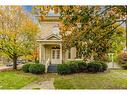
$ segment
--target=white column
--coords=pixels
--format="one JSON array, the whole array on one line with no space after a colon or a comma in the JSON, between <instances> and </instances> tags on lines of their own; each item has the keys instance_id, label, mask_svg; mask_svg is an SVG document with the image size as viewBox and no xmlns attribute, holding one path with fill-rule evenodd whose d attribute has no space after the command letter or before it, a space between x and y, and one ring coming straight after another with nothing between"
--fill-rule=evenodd
<instances>
[{"instance_id":1,"label":"white column","mask_svg":"<svg viewBox=\"0 0 127 95\"><path fill-rule=\"evenodd\" d=\"M40 42L39 47L39 63L43 62L42 61L42 46Z\"/></svg>"},{"instance_id":2,"label":"white column","mask_svg":"<svg viewBox=\"0 0 127 95\"><path fill-rule=\"evenodd\" d=\"M62 63L62 44L60 44L60 55L61 65Z\"/></svg>"},{"instance_id":3,"label":"white column","mask_svg":"<svg viewBox=\"0 0 127 95\"><path fill-rule=\"evenodd\" d=\"M44 45L42 45L42 54L44 55L42 55L44 62L46 58L45 57L45 52L46 54Z\"/></svg>"}]
</instances>

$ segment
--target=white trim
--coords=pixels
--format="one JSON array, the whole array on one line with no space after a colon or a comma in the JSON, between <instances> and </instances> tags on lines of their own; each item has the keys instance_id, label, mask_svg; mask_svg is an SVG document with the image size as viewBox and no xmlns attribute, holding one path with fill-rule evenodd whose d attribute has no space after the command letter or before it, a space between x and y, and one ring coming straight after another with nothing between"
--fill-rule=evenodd
<instances>
[{"instance_id":1,"label":"white trim","mask_svg":"<svg viewBox=\"0 0 127 95\"><path fill-rule=\"evenodd\" d=\"M51 64L61 64L61 57L60 59L61 56L60 49L51 49L51 56L50 54L51 58ZM57 60L57 50L59 50L59 58ZM54 57L53 59L53 56L53 51L55 51L54 54L55 52Z\"/></svg>"},{"instance_id":2,"label":"white trim","mask_svg":"<svg viewBox=\"0 0 127 95\"><path fill-rule=\"evenodd\" d=\"M82 59L67 59L67 61L71 61L80 60L84 60Z\"/></svg>"},{"instance_id":3,"label":"white trim","mask_svg":"<svg viewBox=\"0 0 127 95\"><path fill-rule=\"evenodd\" d=\"M44 40L48 40L50 38L54 36L59 40L61 39L59 36L53 33L44 38Z\"/></svg>"},{"instance_id":4,"label":"white trim","mask_svg":"<svg viewBox=\"0 0 127 95\"><path fill-rule=\"evenodd\" d=\"M40 40L42 39L36 41L41 42L39 41L43 42L42 41L46 42L50 41L48 42L61 42L63 40Z\"/></svg>"},{"instance_id":5,"label":"white trim","mask_svg":"<svg viewBox=\"0 0 127 95\"><path fill-rule=\"evenodd\" d=\"M42 63L42 44L40 42L39 47L39 63Z\"/></svg>"}]
</instances>

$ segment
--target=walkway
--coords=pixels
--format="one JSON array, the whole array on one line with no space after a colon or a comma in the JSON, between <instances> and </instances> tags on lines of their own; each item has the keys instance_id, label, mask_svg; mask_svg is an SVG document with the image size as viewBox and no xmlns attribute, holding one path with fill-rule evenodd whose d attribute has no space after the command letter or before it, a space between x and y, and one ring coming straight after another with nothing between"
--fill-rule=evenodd
<instances>
[{"instance_id":1,"label":"walkway","mask_svg":"<svg viewBox=\"0 0 127 95\"><path fill-rule=\"evenodd\" d=\"M54 82L54 78L52 78L48 81L44 81L40 82L42 81L37 82L37 81L31 83L20 89L30 89L28 90L33 89L55 89L53 84Z\"/></svg>"}]
</instances>

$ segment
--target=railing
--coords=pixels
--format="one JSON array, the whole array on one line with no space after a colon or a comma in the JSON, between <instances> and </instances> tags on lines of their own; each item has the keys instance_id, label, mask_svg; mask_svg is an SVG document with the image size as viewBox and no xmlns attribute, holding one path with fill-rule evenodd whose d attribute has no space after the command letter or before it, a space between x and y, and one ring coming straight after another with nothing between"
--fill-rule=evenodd
<instances>
[{"instance_id":1,"label":"railing","mask_svg":"<svg viewBox=\"0 0 127 95\"><path fill-rule=\"evenodd\" d=\"M49 61L49 57L45 64L45 72L47 73L50 60Z\"/></svg>"}]
</instances>

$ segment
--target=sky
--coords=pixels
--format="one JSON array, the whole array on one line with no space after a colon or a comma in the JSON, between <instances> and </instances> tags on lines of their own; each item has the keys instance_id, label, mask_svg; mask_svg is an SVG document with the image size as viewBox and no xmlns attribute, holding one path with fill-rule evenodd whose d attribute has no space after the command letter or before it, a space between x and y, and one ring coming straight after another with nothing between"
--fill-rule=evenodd
<instances>
[{"instance_id":1,"label":"sky","mask_svg":"<svg viewBox=\"0 0 127 95\"><path fill-rule=\"evenodd\" d=\"M23 9L28 12L30 12L32 10L32 6L23 6Z\"/></svg>"},{"instance_id":2,"label":"sky","mask_svg":"<svg viewBox=\"0 0 127 95\"><path fill-rule=\"evenodd\" d=\"M23 6L23 8L25 11L30 12L32 10L32 6ZM48 14L48 16L59 16L59 14L54 14L53 10L52 12L51 10Z\"/></svg>"}]
</instances>

